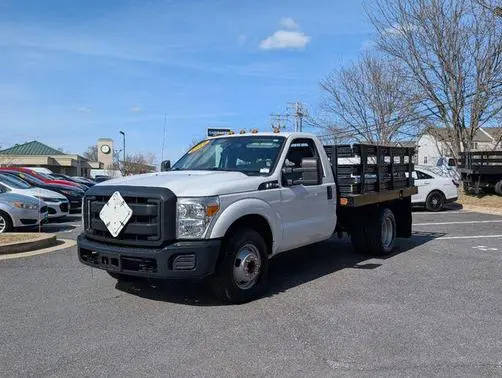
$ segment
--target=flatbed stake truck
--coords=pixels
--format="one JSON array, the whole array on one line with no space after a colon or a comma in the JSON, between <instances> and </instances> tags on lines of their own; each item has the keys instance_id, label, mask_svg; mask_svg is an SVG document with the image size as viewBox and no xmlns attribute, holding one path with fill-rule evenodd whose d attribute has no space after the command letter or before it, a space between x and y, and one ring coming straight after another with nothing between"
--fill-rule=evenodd
<instances>
[{"instance_id":1,"label":"flatbed stake truck","mask_svg":"<svg viewBox=\"0 0 502 378\"><path fill-rule=\"evenodd\" d=\"M158 279L197 279L208 278L216 294L225 302L240 303L256 298L266 288L269 260L280 253L328 239L335 233L348 233L356 252L377 255L389 254L393 249L395 237L411 237L411 196L417 192L412 177L412 148L376 146L363 144L324 146L314 135L306 133L255 133L221 136L207 139L193 147L173 167L168 161L161 164L169 171L126 177L101 183L87 190L83 203L84 232L78 237L78 257L83 264L105 270L116 279L125 280L135 277Z\"/></svg>"}]
</instances>

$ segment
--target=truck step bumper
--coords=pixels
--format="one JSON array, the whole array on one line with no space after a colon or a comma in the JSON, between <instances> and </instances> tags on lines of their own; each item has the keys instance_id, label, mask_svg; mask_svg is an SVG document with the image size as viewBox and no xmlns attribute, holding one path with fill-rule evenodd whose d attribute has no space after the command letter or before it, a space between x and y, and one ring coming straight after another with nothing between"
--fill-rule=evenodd
<instances>
[{"instance_id":1,"label":"truck step bumper","mask_svg":"<svg viewBox=\"0 0 502 378\"><path fill-rule=\"evenodd\" d=\"M134 276L163 279L172 278L203 278L213 273L220 253L221 240L211 240L185 241L176 242L159 249L125 247L106 244L87 239L84 235L79 235L78 240L78 258L83 264L112 272L121 273Z\"/></svg>"}]
</instances>

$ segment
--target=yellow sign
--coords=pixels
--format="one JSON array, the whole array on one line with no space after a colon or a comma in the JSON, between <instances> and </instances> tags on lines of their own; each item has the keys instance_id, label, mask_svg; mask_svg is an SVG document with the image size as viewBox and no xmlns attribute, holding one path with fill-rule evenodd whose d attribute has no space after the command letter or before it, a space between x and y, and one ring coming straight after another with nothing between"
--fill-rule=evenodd
<instances>
[{"instance_id":1,"label":"yellow sign","mask_svg":"<svg viewBox=\"0 0 502 378\"><path fill-rule=\"evenodd\" d=\"M209 141L207 140L205 140L196 145L191 149L187 152L190 154L197 151L201 149L209 143Z\"/></svg>"}]
</instances>

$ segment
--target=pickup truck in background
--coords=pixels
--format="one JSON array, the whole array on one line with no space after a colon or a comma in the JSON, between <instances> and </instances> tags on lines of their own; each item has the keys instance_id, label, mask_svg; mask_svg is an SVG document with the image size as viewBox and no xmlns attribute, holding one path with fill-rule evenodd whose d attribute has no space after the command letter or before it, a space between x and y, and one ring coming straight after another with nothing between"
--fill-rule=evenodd
<instances>
[{"instance_id":1,"label":"pickup truck in background","mask_svg":"<svg viewBox=\"0 0 502 378\"><path fill-rule=\"evenodd\" d=\"M132 276L163 279L169 278L188 279L209 277L213 289L223 301L238 303L252 300L265 289L270 258L293 249L328 239L334 234L348 233L356 252L384 256L392 251L396 237L409 237L411 233L411 196L418 192L413 183L413 148L376 146L363 144L324 146L313 134L295 133L256 133L219 136L205 140L193 147L171 168L168 161L161 166L169 171L126 177L107 181L94 186L86 192L83 202L84 230L78 239L78 256L81 262L92 267L103 269L118 280L126 280Z\"/></svg>"}]
</instances>

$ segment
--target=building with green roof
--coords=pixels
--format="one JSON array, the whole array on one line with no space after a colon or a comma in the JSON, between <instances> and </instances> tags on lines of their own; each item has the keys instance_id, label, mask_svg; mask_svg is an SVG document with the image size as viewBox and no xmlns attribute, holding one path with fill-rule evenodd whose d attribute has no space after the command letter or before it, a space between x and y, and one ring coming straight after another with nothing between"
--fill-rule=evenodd
<instances>
[{"instance_id":1,"label":"building with green roof","mask_svg":"<svg viewBox=\"0 0 502 378\"><path fill-rule=\"evenodd\" d=\"M31 141L21 144L17 144L9 148L0 151L0 166L42 167L47 168L56 173L60 173L75 176L89 176L91 169L98 169L103 168L101 163L97 162L92 162L85 158L77 154L68 154L37 141Z\"/></svg>"}]
</instances>

